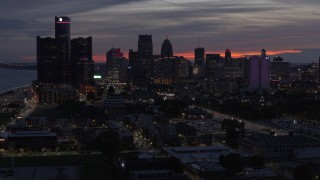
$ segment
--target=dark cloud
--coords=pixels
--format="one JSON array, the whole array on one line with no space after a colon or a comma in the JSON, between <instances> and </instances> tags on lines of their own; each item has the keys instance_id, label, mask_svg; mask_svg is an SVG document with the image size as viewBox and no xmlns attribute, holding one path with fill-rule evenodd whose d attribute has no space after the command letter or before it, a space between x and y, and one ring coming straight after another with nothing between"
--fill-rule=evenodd
<instances>
[{"instance_id":1,"label":"dark cloud","mask_svg":"<svg viewBox=\"0 0 320 180\"><path fill-rule=\"evenodd\" d=\"M320 39L320 24L318 12L320 5L317 0L308 0L304 1L296 0L226 0L222 1L214 0L92 0L54 0L34 0L26 2L25 0L0 0L0 9L0 55L11 61L19 61L18 57L35 55L35 39L36 35L45 36L54 36L54 16L66 15L72 19L72 36L93 36L94 50L94 55L103 55L111 45L121 48L125 51L131 48L136 49L137 45L138 34L148 33L153 35L155 53L158 53L163 40L167 34L174 46L175 52L181 52L192 51L198 44L198 38L202 39L200 44L210 51L222 52L225 48L230 48L235 51L255 51L262 48L273 50L304 49L300 54L289 54L288 57L294 61L305 61L319 55L317 51L310 51L306 49L318 48L320 43L316 40ZM302 53L311 58L299 58Z\"/></svg>"},{"instance_id":2,"label":"dark cloud","mask_svg":"<svg viewBox=\"0 0 320 180\"><path fill-rule=\"evenodd\" d=\"M27 21L15 19L0 19L0 28L2 31L9 30L15 30L27 28L29 24L29 22Z\"/></svg>"}]
</instances>

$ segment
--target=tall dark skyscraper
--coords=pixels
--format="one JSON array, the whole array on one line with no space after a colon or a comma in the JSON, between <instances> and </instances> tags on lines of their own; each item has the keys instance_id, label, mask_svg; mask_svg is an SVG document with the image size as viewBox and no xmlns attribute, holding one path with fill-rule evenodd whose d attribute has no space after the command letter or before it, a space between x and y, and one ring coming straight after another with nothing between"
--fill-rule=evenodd
<instances>
[{"instance_id":1,"label":"tall dark skyscraper","mask_svg":"<svg viewBox=\"0 0 320 180\"><path fill-rule=\"evenodd\" d=\"M205 66L204 68L205 62L204 63L205 53L205 49L200 47L195 49L195 60L193 68L193 76L196 77L203 77L205 73Z\"/></svg>"},{"instance_id":2,"label":"tall dark skyscraper","mask_svg":"<svg viewBox=\"0 0 320 180\"><path fill-rule=\"evenodd\" d=\"M215 75L215 66L220 59L220 54L206 54L206 77L209 79L213 79L213 78Z\"/></svg>"},{"instance_id":3,"label":"tall dark skyscraper","mask_svg":"<svg viewBox=\"0 0 320 180\"><path fill-rule=\"evenodd\" d=\"M75 38L71 40L71 53L72 65L71 70L73 77L74 85L78 88L82 85L93 85L94 83L94 78L93 80L94 72L94 62L92 59L92 37L85 38L79 37L80 38Z\"/></svg>"},{"instance_id":4,"label":"tall dark skyscraper","mask_svg":"<svg viewBox=\"0 0 320 180\"><path fill-rule=\"evenodd\" d=\"M261 57L266 57L267 55L267 53L265 49L261 49Z\"/></svg>"},{"instance_id":5,"label":"tall dark skyscraper","mask_svg":"<svg viewBox=\"0 0 320 180\"><path fill-rule=\"evenodd\" d=\"M153 50L152 35L139 35L138 46L138 54L139 58L153 58Z\"/></svg>"},{"instance_id":6,"label":"tall dark skyscraper","mask_svg":"<svg viewBox=\"0 0 320 180\"><path fill-rule=\"evenodd\" d=\"M71 51L70 30L70 22L71 24L70 18L66 17L57 17L56 15L55 20L55 36L57 47L57 55L59 71L58 72L59 77L58 80L61 83L68 83L72 82L72 66Z\"/></svg>"},{"instance_id":7,"label":"tall dark skyscraper","mask_svg":"<svg viewBox=\"0 0 320 180\"><path fill-rule=\"evenodd\" d=\"M138 45L138 49L137 60L134 66L133 73L135 84L138 86L146 86L150 83L152 82L153 76L153 63L154 59L153 54L153 50L152 35L139 35Z\"/></svg>"},{"instance_id":8,"label":"tall dark skyscraper","mask_svg":"<svg viewBox=\"0 0 320 180\"><path fill-rule=\"evenodd\" d=\"M319 69L318 76L318 81L320 84L320 56L319 58L319 67L318 71Z\"/></svg>"},{"instance_id":9,"label":"tall dark skyscraper","mask_svg":"<svg viewBox=\"0 0 320 180\"><path fill-rule=\"evenodd\" d=\"M253 56L250 58L249 73L249 88L252 89L266 89L270 88L270 58L267 56L260 57L258 56Z\"/></svg>"},{"instance_id":10,"label":"tall dark skyscraper","mask_svg":"<svg viewBox=\"0 0 320 180\"><path fill-rule=\"evenodd\" d=\"M47 38L42 38L38 36L37 39L37 81L40 83L56 83L57 81L57 76L58 66L56 50L57 50L56 46L56 42L54 38L46 37Z\"/></svg>"},{"instance_id":11,"label":"tall dark skyscraper","mask_svg":"<svg viewBox=\"0 0 320 180\"><path fill-rule=\"evenodd\" d=\"M80 38L75 38L71 40L71 53L72 61L85 60L92 60L92 37L82 38L84 37L78 37Z\"/></svg>"},{"instance_id":12,"label":"tall dark skyscraper","mask_svg":"<svg viewBox=\"0 0 320 180\"><path fill-rule=\"evenodd\" d=\"M205 49L200 47L198 48L196 48L195 51L195 64L199 65L200 66L204 65L205 53Z\"/></svg>"},{"instance_id":13,"label":"tall dark skyscraper","mask_svg":"<svg viewBox=\"0 0 320 180\"><path fill-rule=\"evenodd\" d=\"M125 82L126 76L126 71L128 66L127 59L123 57L123 53L121 52L120 48L111 48L106 54L106 67L107 71L106 75L108 82L112 83L116 83Z\"/></svg>"},{"instance_id":14,"label":"tall dark skyscraper","mask_svg":"<svg viewBox=\"0 0 320 180\"><path fill-rule=\"evenodd\" d=\"M133 67L136 62L138 57L138 53L132 49L130 49L129 52L128 56L129 60L129 67Z\"/></svg>"},{"instance_id":15,"label":"tall dark skyscraper","mask_svg":"<svg viewBox=\"0 0 320 180\"><path fill-rule=\"evenodd\" d=\"M161 57L173 57L173 50L172 45L170 41L170 39L169 41L167 37L162 44L161 49Z\"/></svg>"},{"instance_id":16,"label":"tall dark skyscraper","mask_svg":"<svg viewBox=\"0 0 320 180\"><path fill-rule=\"evenodd\" d=\"M39 98L39 102L45 104L59 104L69 100L75 100L79 97L76 94L76 87L81 93L85 94L91 91L95 91L94 84L94 62L92 59L92 37L84 38L81 37L70 40L70 18L66 17L59 17L55 16L55 38L43 38L37 37L37 56L38 78L39 87L38 92Z\"/></svg>"},{"instance_id":17,"label":"tall dark skyscraper","mask_svg":"<svg viewBox=\"0 0 320 180\"><path fill-rule=\"evenodd\" d=\"M227 64L231 63L232 59L231 49L230 51L230 49L226 49L225 54L225 63L227 63Z\"/></svg>"}]
</instances>

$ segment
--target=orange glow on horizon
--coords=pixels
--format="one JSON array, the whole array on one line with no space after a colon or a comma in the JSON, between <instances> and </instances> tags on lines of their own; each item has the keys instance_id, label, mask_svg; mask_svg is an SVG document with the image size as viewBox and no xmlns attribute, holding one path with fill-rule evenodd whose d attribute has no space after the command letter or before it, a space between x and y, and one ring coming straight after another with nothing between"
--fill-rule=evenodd
<instances>
[{"instance_id":1,"label":"orange glow on horizon","mask_svg":"<svg viewBox=\"0 0 320 180\"><path fill-rule=\"evenodd\" d=\"M95 55L92 57L95 62L105 62L106 60L106 56L104 55Z\"/></svg>"},{"instance_id":2,"label":"orange glow on horizon","mask_svg":"<svg viewBox=\"0 0 320 180\"><path fill-rule=\"evenodd\" d=\"M28 56L24 56L23 55L22 60L27 61L35 61L36 60L36 56L26 55Z\"/></svg>"},{"instance_id":3,"label":"orange glow on horizon","mask_svg":"<svg viewBox=\"0 0 320 180\"><path fill-rule=\"evenodd\" d=\"M259 51L245 51L233 52L231 49L232 57L237 58L248 56L259 55L262 53ZM287 53L300 53L303 51L297 50L282 50L268 51L267 49L267 55L279 55ZM188 52L180 53L175 54L175 56L183 56L188 59L194 59L194 52L192 51ZM206 54L212 54L210 53L219 54L224 57L224 52L206 52Z\"/></svg>"},{"instance_id":4,"label":"orange glow on horizon","mask_svg":"<svg viewBox=\"0 0 320 180\"><path fill-rule=\"evenodd\" d=\"M248 56L256 55L260 55L261 52L259 51L232 51L231 49L232 57L237 58ZM267 55L271 56L284 54L289 53L300 53L303 51L299 50L277 50L271 51L273 50L268 51L267 49ZM193 60L194 58L194 52L192 51L187 51L189 52L176 53L175 56L182 56L190 60ZM98 63L104 63L106 62L106 58L105 54L101 54L103 55L95 55L93 56L93 60ZM24 56L23 55L22 60L29 61L34 61L36 60L36 56L32 56L28 55L30 56ZM215 54L219 54L224 57L224 52L206 52L206 54L215 53ZM127 56L128 52L124 52L124 57L128 58Z\"/></svg>"}]
</instances>

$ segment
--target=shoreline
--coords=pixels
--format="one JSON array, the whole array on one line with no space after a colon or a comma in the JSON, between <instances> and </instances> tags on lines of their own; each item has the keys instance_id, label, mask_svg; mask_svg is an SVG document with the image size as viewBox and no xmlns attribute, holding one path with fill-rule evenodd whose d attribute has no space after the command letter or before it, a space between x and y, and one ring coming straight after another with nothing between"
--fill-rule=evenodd
<instances>
[{"instance_id":1,"label":"shoreline","mask_svg":"<svg viewBox=\"0 0 320 180\"><path fill-rule=\"evenodd\" d=\"M26 84L28 85L24 85L16 87L15 87L8 89L4 90L0 90L0 97L7 95L14 94L17 90L21 90L21 89L30 87L32 84ZM10 92L14 91L13 92L13 93Z\"/></svg>"},{"instance_id":2,"label":"shoreline","mask_svg":"<svg viewBox=\"0 0 320 180\"><path fill-rule=\"evenodd\" d=\"M7 93L10 91L15 91L21 88L25 88L33 84L32 83L32 82L37 79L37 71L35 70L25 70L21 71L18 69L0 69L0 82L2 82L0 86L0 95Z\"/></svg>"}]
</instances>

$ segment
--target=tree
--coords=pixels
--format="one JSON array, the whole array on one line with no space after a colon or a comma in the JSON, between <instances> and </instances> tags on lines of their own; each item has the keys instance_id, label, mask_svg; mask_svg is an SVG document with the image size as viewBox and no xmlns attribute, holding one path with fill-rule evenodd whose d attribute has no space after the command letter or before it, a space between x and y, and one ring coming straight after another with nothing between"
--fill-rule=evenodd
<instances>
[{"instance_id":1,"label":"tree","mask_svg":"<svg viewBox=\"0 0 320 180\"><path fill-rule=\"evenodd\" d=\"M232 175L238 172L242 171L244 163L243 164L243 160L239 154L235 153L231 153L227 155L222 155L219 157L219 161L221 165L229 171Z\"/></svg>"},{"instance_id":2,"label":"tree","mask_svg":"<svg viewBox=\"0 0 320 180\"><path fill-rule=\"evenodd\" d=\"M255 155L248 158L248 165L253 166L255 168L262 168L264 165L264 157L260 155Z\"/></svg>"},{"instance_id":3,"label":"tree","mask_svg":"<svg viewBox=\"0 0 320 180\"><path fill-rule=\"evenodd\" d=\"M108 95L114 95L115 93L115 87L113 86L109 86L107 91Z\"/></svg>"},{"instance_id":4,"label":"tree","mask_svg":"<svg viewBox=\"0 0 320 180\"><path fill-rule=\"evenodd\" d=\"M121 142L119 134L116 131L112 130L107 130L107 131L99 135L96 139L97 147L106 157L106 163L109 168L111 168L111 175L112 179L119 179L119 174L117 169L116 168L115 164L115 160L118 154L120 153L121 149Z\"/></svg>"},{"instance_id":5,"label":"tree","mask_svg":"<svg viewBox=\"0 0 320 180\"><path fill-rule=\"evenodd\" d=\"M319 164L311 163L309 164L304 164L296 167L294 171L294 178L297 180L309 180L318 179L320 177L319 168Z\"/></svg>"},{"instance_id":6,"label":"tree","mask_svg":"<svg viewBox=\"0 0 320 180\"><path fill-rule=\"evenodd\" d=\"M108 158L112 159L114 158L120 153L121 149L121 140L119 135L116 131L112 130L108 130L98 136L97 135L96 141L98 150L99 150Z\"/></svg>"},{"instance_id":7,"label":"tree","mask_svg":"<svg viewBox=\"0 0 320 180\"><path fill-rule=\"evenodd\" d=\"M94 101L96 97L94 92L91 91L87 93L86 99L92 102L93 101Z\"/></svg>"}]
</instances>

